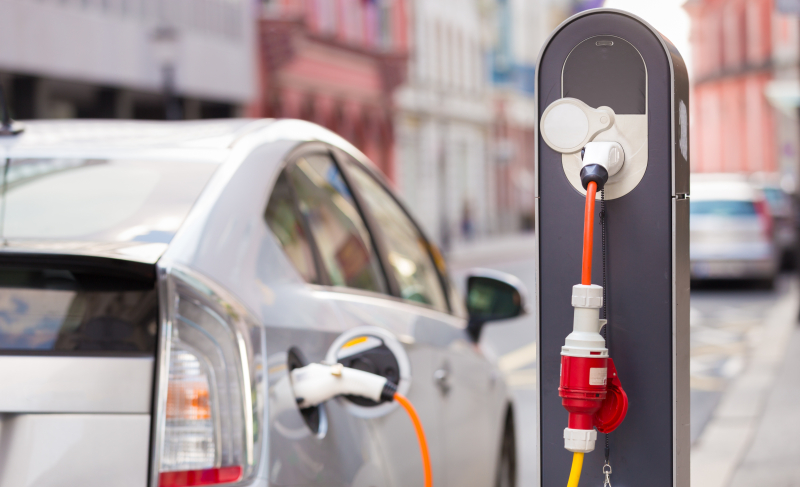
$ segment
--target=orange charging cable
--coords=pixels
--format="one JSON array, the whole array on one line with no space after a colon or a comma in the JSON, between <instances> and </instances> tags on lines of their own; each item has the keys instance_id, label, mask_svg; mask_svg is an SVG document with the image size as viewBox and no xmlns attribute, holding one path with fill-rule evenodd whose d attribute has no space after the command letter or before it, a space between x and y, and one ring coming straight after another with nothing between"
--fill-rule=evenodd
<instances>
[{"instance_id":1,"label":"orange charging cable","mask_svg":"<svg viewBox=\"0 0 800 487\"><path fill-rule=\"evenodd\" d=\"M422 460L424 476L424 483L425 487L432 487L432 472L428 448L424 430L415 409L409 400L399 393L395 393L393 397L405 410L413 424L418 438Z\"/></svg>"},{"instance_id":2,"label":"orange charging cable","mask_svg":"<svg viewBox=\"0 0 800 487\"><path fill-rule=\"evenodd\" d=\"M585 207L584 228L583 251L581 285L591 285L592 257L593 235L594 215L595 201L597 186L597 182L590 181L587 186L586 202Z\"/></svg>"}]
</instances>

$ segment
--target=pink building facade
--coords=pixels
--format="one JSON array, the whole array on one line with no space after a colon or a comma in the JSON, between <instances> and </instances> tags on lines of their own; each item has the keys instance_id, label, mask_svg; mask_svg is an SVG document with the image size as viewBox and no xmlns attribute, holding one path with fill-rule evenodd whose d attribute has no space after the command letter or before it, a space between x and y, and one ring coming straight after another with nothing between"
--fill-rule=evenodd
<instances>
[{"instance_id":1,"label":"pink building facade","mask_svg":"<svg viewBox=\"0 0 800 487\"><path fill-rule=\"evenodd\" d=\"M250 110L252 116L267 117L297 118L311 121L327 127L345 137L372 159L392 181L395 175L392 91L404 81L408 54L407 17L404 1L382 2L375 0L271 0L263 4L263 12L259 21L259 47L258 52L259 80L258 95Z\"/></svg>"},{"instance_id":2,"label":"pink building facade","mask_svg":"<svg viewBox=\"0 0 800 487\"><path fill-rule=\"evenodd\" d=\"M691 154L692 170L696 172L774 172L778 170L775 133L776 115L765 95L765 89L773 77L773 32L775 20L773 0L690 0L684 5L692 19L693 74Z\"/></svg>"}]
</instances>

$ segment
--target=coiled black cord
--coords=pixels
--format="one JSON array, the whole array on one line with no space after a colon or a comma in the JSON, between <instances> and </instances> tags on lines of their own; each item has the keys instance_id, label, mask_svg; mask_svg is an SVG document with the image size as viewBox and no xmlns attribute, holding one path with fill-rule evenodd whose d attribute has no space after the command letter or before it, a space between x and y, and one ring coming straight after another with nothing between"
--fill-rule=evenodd
<instances>
[{"instance_id":1,"label":"coiled black cord","mask_svg":"<svg viewBox=\"0 0 800 487\"><path fill-rule=\"evenodd\" d=\"M601 235L602 272L603 292L603 302L602 307L604 319L608 320L607 297L607 211L604 197L605 193L604 188L601 192L600 211ZM605 435L605 461L608 465L610 452L609 435L607 432ZM609 335L608 331L609 325L607 321L603 328L603 336L605 340L605 345L608 350L609 347Z\"/></svg>"}]
</instances>

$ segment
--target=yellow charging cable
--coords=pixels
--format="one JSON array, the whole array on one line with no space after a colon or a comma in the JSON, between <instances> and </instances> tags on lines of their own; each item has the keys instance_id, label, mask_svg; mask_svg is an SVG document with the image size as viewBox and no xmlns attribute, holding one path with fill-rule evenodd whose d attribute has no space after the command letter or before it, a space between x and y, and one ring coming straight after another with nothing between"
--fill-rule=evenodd
<instances>
[{"instance_id":1,"label":"yellow charging cable","mask_svg":"<svg viewBox=\"0 0 800 487\"><path fill-rule=\"evenodd\" d=\"M573 460L567 487L578 487L579 482L583 463L584 453L580 452L575 452L573 455Z\"/></svg>"}]
</instances>

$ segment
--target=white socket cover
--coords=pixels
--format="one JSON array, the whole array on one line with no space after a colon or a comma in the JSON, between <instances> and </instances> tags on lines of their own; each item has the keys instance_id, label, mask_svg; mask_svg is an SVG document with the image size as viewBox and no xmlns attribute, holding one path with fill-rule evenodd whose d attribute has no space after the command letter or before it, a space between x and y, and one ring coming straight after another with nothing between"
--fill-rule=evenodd
<instances>
[{"instance_id":1,"label":"white socket cover","mask_svg":"<svg viewBox=\"0 0 800 487\"><path fill-rule=\"evenodd\" d=\"M596 110L577 99L567 97L555 101L547 107L542 116L540 127L543 139L553 150L563 154L568 154L578 152L599 133L609 129L614 123L614 111L608 107L600 107Z\"/></svg>"}]
</instances>

